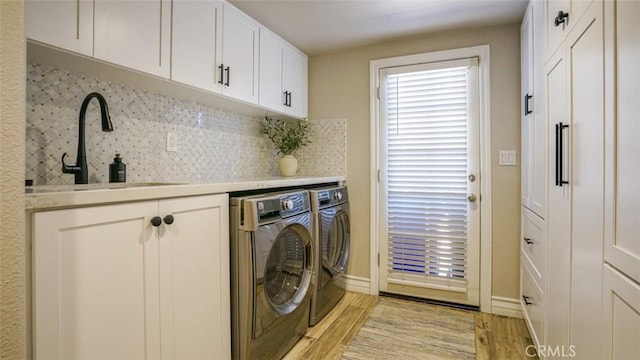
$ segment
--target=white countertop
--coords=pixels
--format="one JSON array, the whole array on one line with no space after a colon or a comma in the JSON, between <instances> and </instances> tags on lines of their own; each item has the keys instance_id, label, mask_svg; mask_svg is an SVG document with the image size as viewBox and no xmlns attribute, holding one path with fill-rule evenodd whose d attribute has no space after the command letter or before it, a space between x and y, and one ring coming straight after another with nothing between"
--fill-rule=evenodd
<instances>
[{"instance_id":1,"label":"white countertop","mask_svg":"<svg viewBox=\"0 0 640 360\"><path fill-rule=\"evenodd\" d=\"M273 177L242 181L199 184L135 183L118 184L54 185L28 187L25 196L25 209L33 211L49 209L123 202L148 200L165 198L211 194L285 187L300 186L336 182L342 182L347 179L343 176L317 177Z\"/></svg>"}]
</instances>

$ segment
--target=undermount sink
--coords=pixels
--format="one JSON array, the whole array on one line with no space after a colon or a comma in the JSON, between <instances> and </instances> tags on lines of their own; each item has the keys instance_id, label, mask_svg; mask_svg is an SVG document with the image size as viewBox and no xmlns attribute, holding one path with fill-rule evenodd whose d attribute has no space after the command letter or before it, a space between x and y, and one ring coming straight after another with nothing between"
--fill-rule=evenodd
<instances>
[{"instance_id":1,"label":"undermount sink","mask_svg":"<svg viewBox=\"0 0 640 360\"><path fill-rule=\"evenodd\" d=\"M55 192L76 191L97 190L120 189L144 187L164 186L175 185L185 185L186 183L153 182L152 182L142 182L138 183L105 183L83 184L44 185L30 186L26 186L26 193L38 193Z\"/></svg>"}]
</instances>

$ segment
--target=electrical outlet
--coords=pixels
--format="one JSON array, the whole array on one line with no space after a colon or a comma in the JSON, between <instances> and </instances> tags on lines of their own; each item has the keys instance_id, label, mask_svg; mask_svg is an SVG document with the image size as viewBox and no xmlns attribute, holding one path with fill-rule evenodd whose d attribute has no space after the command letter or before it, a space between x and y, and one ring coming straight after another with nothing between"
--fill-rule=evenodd
<instances>
[{"instance_id":1,"label":"electrical outlet","mask_svg":"<svg viewBox=\"0 0 640 360\"><path fill-rule=\"evenodd\" d=\"M178 150L178 137L177 133L172 131L168 131L167 134L167 143L166 150L170 152L177 152Z\"/></svg>"},{"instance_id":2,"label":"electrical outlet","mask_svg":"<svg viewBox=\"0 0 640 360\"><path fill-rule=\"evenodd\" d=\"M499 165L502 166L515 166L516 164L516 151L512 150L503 150L499 151Z\"/></svg>"}]
</instances>

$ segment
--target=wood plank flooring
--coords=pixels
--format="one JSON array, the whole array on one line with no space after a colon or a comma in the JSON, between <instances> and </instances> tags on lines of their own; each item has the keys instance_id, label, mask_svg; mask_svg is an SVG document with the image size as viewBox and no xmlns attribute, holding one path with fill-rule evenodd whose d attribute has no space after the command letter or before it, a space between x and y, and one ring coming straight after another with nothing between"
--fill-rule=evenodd
<instances>
[{"instance_id":1,"label":"wood plank flooring","mask_svg":"<svg viewBox=\"0 0 640 360\"><path fill-rule=\"evenodd\" d=\"M327 316L315 326L309 329L306 334L284 358L284 360L312 360L339 359L365 322L378 301L378 297L359 293L348 292L345 296ZM525 349L528 345L532 345L532 341L525 323L520 319L477 312L474 312L476 325L476 356L477 360L508 359L533 359L526 356Z\"/></svg>"}]
</instances>

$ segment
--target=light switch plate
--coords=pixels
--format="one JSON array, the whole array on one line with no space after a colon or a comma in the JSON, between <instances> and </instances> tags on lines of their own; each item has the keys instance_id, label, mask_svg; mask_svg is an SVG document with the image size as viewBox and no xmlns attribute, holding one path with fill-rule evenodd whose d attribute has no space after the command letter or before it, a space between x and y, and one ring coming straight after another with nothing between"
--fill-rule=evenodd
<instances>
[{"instance_id":1,"label":"light switch plate","mask_svg":"<svg viewBox=\"0 0 640 360\"><path fill-rule=\"evenodd\" d=\"M516 151L514 150L500 150L499 153L499 165L502 166L516 166L517 162L516 161Z\"/></svg>"},{"instance_id":2,"label":"light switch plate","mask_svg":"<svg viewBox=\"0 0 640 360\"><path fill-rule=\"evenodd\" d=\"M178 139L177 132L170 131L168 132L167 133L167 143L166 150L170 152L177 152L178 150Z\"/></svg>"}]
</instances>

